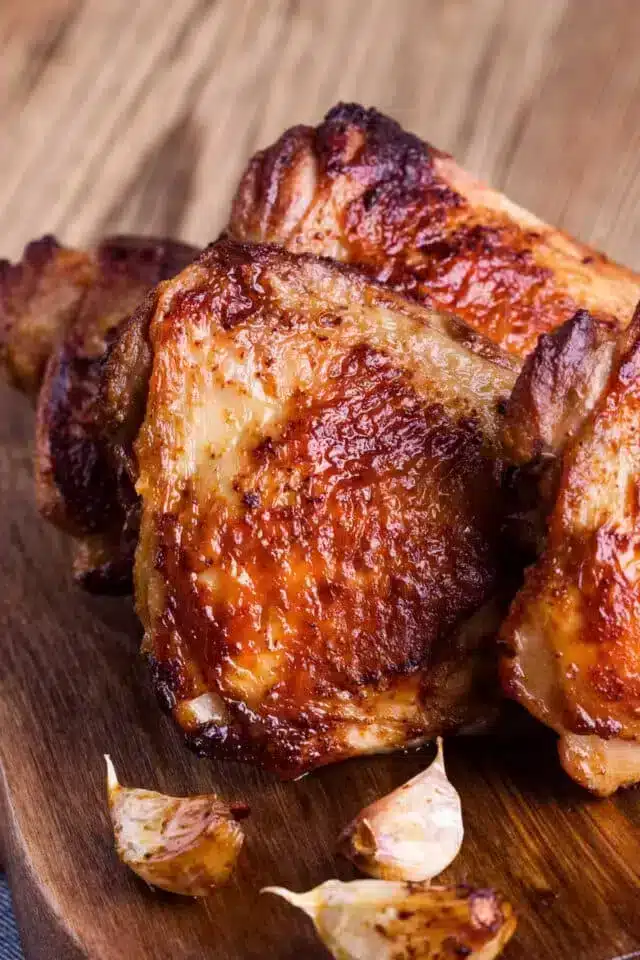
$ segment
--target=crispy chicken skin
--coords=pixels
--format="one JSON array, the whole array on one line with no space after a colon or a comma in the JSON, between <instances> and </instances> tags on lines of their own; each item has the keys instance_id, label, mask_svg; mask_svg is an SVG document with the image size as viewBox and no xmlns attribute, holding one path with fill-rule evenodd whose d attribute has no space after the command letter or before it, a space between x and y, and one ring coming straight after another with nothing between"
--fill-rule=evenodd
<instances>
[{"instance_id":1,"label":"crispy chicken skin","mask_svg":"<svg viewBox=\"0 0 640 960\"><path fill-rule=\"evenodd\" d=\"M145 414L135 449L143 508L135 575L137 603L157 691L200 752L254 760L288 776L349 755L401 747L493 718L496 706L494 631L499 617L502 583L500 530L500 410L513 385L518 365L456 320L399 297L344 266L310 256L292 256L278 248L220 242L174 279L160 285L126 326L106 364L105 411L127 426ZM146 410L139 397L148 389Z\"/></svg>"},{"instance_id":2,"label":"crispy chicken skin","mask_svg":"<svg viewBox=\"0 0 640 960\"><path fill-rule=\"evenodd\" d=\"M595 378L602 387L591 409L583 408L583 423L570 432L562 459L558 490L548 526L546 547L538 563L530 569L501 633L509 652L501 667L506 690L536 716L559 732L561 762L572 777L595 793L606 795L627 784L640 781L640 561L640 449L637 432L640 413L640 309L606 361L600 354L602 345L594 341L591 363L604 369Z\"/></svg>"},{"instance_id":3,"label":"crispy chicken skin","mask_svg":"<svg viewBox=\"0 0 640 960\"><path fill-rule=\"evenodd\" d=\"M274 145L254 156L235 196L229 228L230 235L241 240L282 243L289 249L325 255L363 267L369 275L435 308L450 310L508 351L523 357L533 348L539 335L562 324L579 309L589 310L595 319L615 328L621 320L626 326L640 297L640 277L546 224L462 171L452 158L403 130L397 123L374 110L343 103L332 109L318 127L297 126L289 130Z\"/></svg>"},{"instance_id":4,"label":"crispy chicken skin","mask_svg":"<svg viewBox=\"0 0 640 960\"><path fill-rule=\"evenodd\" d=\"M75 537L75 574L82 584L89 589L112 592L130 588L132 562L137 536L137 499L127 473L113 465L100 435L96 407L100 367L111 335L157 282L176 273L197 255L196 249L170 241L129 237L110 237L88 252L67 250L48 237L27 246L22 263L4 268L0 317L2 324L2 359L14 382L37 400L35 475L38 506L44 516Z\"/></svg>"}]
</instances>

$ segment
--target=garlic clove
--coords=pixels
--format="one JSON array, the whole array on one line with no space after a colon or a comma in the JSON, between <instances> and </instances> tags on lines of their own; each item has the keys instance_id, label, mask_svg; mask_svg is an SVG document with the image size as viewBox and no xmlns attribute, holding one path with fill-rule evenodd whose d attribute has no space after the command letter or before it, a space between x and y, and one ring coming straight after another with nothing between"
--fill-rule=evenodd
<instances>
[{"instance_id":1,"label":"garlic clove","mask_svg":"<svg viewBox=\"0 0 640 960\"><path fill-rule=\"evenodd\" d=\"M147 790L126 788L120 785L110 756L105 756L107 767L107 793L117 852L120 859L147 883L174 893L195 897L206 896L229 879L245 836L237 821L248 812L245 806L229 807L213 794L178 798Z\"/></svg>"},{"instance_id":2,"label":"garlic clove","mask_svg":"<svg viewBox=\"0 0 640 960\"><path fill-rule=\"evenodd\" d=\"M298 894L280 887L269 887L262 891L276 894L303 911L313 920L319 937L337 960L451 960L464 956L469 960L494 960L515 931L516 921L512 906L493 890L475 890L468 887L439 887L393 881L363 880L346 883L331 880L306 893Z\"/></svg>"},{"instance_id":3,"label":"garlic clove","mask_svg":"<svg viewBox=\"0 0 640 960\"><path fill-rule=\"evenodd\" d=\"M380 879L424 882L440 874L456 857L461 847L464 833L460 797L448 779L445 771L442 739L438 737L436 758L430 766L396 790L362 810L340 837L340 850L364 873Z\"/></svg>"}]
</instances>

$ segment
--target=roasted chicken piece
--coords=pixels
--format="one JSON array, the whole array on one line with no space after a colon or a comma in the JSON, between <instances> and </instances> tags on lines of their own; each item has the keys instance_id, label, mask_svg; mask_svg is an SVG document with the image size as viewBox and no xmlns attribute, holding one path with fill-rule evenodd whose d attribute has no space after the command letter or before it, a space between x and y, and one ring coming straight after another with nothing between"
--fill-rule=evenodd
<instances>
[{"instance_id":1,"label":"roasted chicken piece","mask_svg":"<svg viewBox=\"0 0 640 960\"><path fill-rule=\"evenodd\" d=\"M560 734L560 755L563 766L574 779L597 794L605 795L640 779L640 532L639 520L640 470L638 419L640 412L640 309L619 341L601 340L585 318L575 321L574 328L562 332L556 353L547 345L549 381L560 385L564 374L585 385L583 393L576 392L574 409L567 408L567 418L557 417L565 427L550 434L550 447L566 439L544 551L538 562L530 569L501 633L509 651L502 668L505 690ZM564 344L574 342L573 364L562 361ZM526 439L521 436L523 453L527 448Z\"/></svg>"},{"instance_id":2,"label":"roasted chicken piece","mask_svg":"<svg viewBox=\"0 0 640 960\"><path fill-rule=\"evenodd\" d=\"M103 441L95 414L100 371L110 337L156 283L175 274L197 255L196 249L168 240L117 237L103 241L91 254L95 278L79 305L78 311L50 356L38 401L35 471L38 504L43 515L76 537L75 575L88 590L110 591L130 590L132 563L137 539L138 501L126 470L113 463Z\"/></svg>"},{"instance_id":3,"label":"roasted chicken piece","mask_svg":"<svg viewBox=\"0 0 640 960\"><path fill-rule=\"evenodd\" d=\"M439 309L450 310L506 350L524 357L535 345L539 335L562 324L579 309L589 310L596 320L614 328L629 321L640 295L640 277L543 222L462 171L453 159L406 132L391 119L355 104L342 104L332 109L318 127L292 127L273 145L253 158L236 194L228 231L236 239L279 243L294 251L306 251L361 265L370 276Z\"/></svg>"},{"instance_id":4,"label":"roasted chicken piece","mask_svg":"<svg viewBox=\"0 0 640 960\"><path fill-rule=\"evenodd\" d=\"M501 410L514 382L517 366L492 344L456 320L399 297L347 267L309 256L293 256L276 247L220 242L172 280L158 286L113 346L105 370L105 413L125 447L140 426L135 448L142 516L136 563L136 597L156 689L199 751L255 760L288 776L346 756L401 747L432 738L436 733L475 726L492 718L496 707L495 629L501 614L505 582L500 533Z\"/></svg>"},{"instance_id":5,"label":"roasted chicken piece","mask_svg":"<svg viewBox=\"0 0 640 960\"><path fill-rule=\"evenodd\" d=\"M51 235L27 244L21 263L12 264L5 260L0 260L0 364L7 372L10 382L35 400L38 394L47 361L54 347L71 321L76 315L87 291L95 281L95 264L88 253L63 248Z\"/></svg>"},{"instance_id":6,"label":"roasted chicken piece","mask_svg":"<svg viewBox=\"0 0 640 960\"><path fill-rule=\"evenodd\" d=\"M37 431L35 469L37 499L42 515L75 537L75 574L87 589L115 591L130 589L132 560L137 538L137 500L127 472L113 464L101 438L95 410L100 367L111 335L157 282L176 273L197 255L196 249L167 240L116 237L104 240L91 252L72 251L59 246L53 238L44 238L27 246L22 263L5 267L0 284L2 332L2 357L13 381L37 400Z\"/></svg>"}]
</instances>

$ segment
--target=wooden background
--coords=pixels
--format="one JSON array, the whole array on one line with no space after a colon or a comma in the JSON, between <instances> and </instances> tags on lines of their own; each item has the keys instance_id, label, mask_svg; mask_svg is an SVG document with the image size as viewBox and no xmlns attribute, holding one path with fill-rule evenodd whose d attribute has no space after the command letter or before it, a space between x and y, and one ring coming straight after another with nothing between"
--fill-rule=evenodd
<instances>
[{"instance_id":1,"label":"wooden background","mask_svg":"<svg viewBox=\"0 0 640 960\"><path fill-rule=\"evenodd\" d=\"M530 209L640 269L640 3L636 0L95 0L0 0L0 256L18 257L24 242L49 230L77 245L112 230L164 233L202 245L214 237L225 221L233 188L249 155L294 122L316 122L337 99L355 99L386 111ZM156 710L135 655L139 631L127 602L86 598L70 587L65 540L35 517L30 470L32 416L25 403L5 389L0 394L0 750L4 779L4 851L29 958L169 958L173 960L317 957L305 923L284 906L255 894L263 882L283 882L300 889L350 870L332 856L335 834L361 805L418 770L424 760L414 757L351 762L286 786L253 769L199 763L181 748L178 737ZM509 745L488 741L453 745L450 764L467 815L467 840L448 877L497 884L515 901L521 917L519 933L505 955L512 960L604 960L640 947L640 797L632 790L606 803L588 798L558 772L551 742ZM203 905L150 894L114 862L102 795L102 751L111 750L125 781L181 793L215 787L252 805L247 847L237 878L228 890Z\"/></svg>"}]
</instances>

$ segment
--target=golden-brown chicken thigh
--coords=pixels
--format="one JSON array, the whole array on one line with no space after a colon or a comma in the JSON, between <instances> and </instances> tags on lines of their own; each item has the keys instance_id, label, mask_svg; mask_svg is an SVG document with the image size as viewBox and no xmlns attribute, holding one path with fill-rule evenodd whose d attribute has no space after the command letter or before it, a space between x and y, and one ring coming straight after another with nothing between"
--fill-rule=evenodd
<instances>
[{"instance_id":1,"label":"golden-brown chicken thigh","mask_svg":"<svg viewBox=\"0 0 640 960\"><path fill-rule=\"evenodd\" d=\"M535 346L538 336L561 325L579 309L589 310L597 321L615 329L628 323L640 295L640 277L542 221L466 173L452 158L407 132L387 116L355 104L341 104L332 109L318 127L298 126L287 131L275 144L253 157L236 193L229 226L230 235L238 239L282 244L291 250L325 255L361 266L367 274L431 306L450 311L510 352L523 357Z\"/></svg>"},{"instance_id":2,"label":"golden-brown chicken thigh","mask_svg":"<svg viewBox=\"0 0 640 960\"><path fill-rule=\"evenodd\" d=\"M4 369L10 382L35 401L38 394L50 354L76 315L87 292L95 282L96 274L95 264L90 253L63 248L52 236L46 236L27 244L20 263L12 264L6 260L0 260L0 367Z\"/></svg>"},{"instance_id":3,"label":"golden-brown chicken thigh","mask_svg":"<svg viewBox=\"0 0 640 960\"><path fill-rule=\"evenodd\" d=\"M398 297L338 264L267 247L221 242L173 280L160 285L131 322L109 358L107 404L126 423L144 382L148 390L146 410L136 446L142 518L136 565L137 603L157 689L199 749L258 761L289 775L344 756L397 748L492 718L496 705L494 637L504 581L500 536L500 412L514 382L517 367L492 345L455 320ZM150 363L141 382L133 358L145 339Z\"/></svg>"},{"instance_id":4,"label":"golden-brown chicken thigh","mask_svg":"<svg viewBox=\"0 0 640 960\"><path fill-rule=\"evenodd\" d=\"M38 403L34 468L38 506L44 517L74 536L74 571L77 579L88 589L113 592L130 589L132 563L137 537L137 500L127 472L114 464L102 439L96 407L101 366L111 336L153 285L184 267L198 253L194 248L168 240L134 237L109 237L87 253L61 247L51 236L29 244L20 263L0 265L0 358L13 382Z\"/></svg>"},{"instance_id":5,"label":"golden-brown chicken thigh","mask_svg":"<svg viewBox=\"0 0 640 960\"><path fill-rule=\"evenodd\" d=\"M640 779L640 436L640 309L629 327L617 342L607 344L589 335L584 319L582 333L573 331L583 370L598 371L589 390L581 398L578 392L562 459L542 557L529 571L501 633L509 651L502 668L506 691L559 733L562 765L573 778L597 794L607 795Z\"/></svg>"},{"instance_id":6,"label":"golden-brown chicken thigh","mask_svg":"<svg viewBox=\"0 0 640 960\"><path fill-rule=\"evenodd\" d=\"M85 588L101 592L130 591L132 563L137 539L138 501L126 470L114 463L103 440L97 410L101 368L109 342L121 324L157 282L176 273L196 256L197 250L186 245L154 238L116 237L103 240L90 254L94 275L71 321L50 354L37 404L35 475L38 506L44 516L75 537L74 574Z\"/></svg>"}]
</instances>

